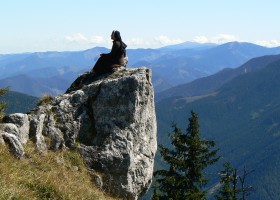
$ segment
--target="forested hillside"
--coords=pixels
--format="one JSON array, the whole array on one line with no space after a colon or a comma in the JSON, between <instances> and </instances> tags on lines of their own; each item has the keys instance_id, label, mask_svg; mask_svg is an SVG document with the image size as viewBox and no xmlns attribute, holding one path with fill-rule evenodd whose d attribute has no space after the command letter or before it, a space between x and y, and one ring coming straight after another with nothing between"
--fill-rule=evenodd
<instances>
[{"instance_id":1,"label":"forested hillside","mask_svg":"<svg viewBox=\"0 0 280 200\"><path fill-rule=\"evenodd\" d=\"M186 117L191 109L199 113L202 136L216 141L222 157L221 162L230 161L235 166L240 169L244 166L255 170L248 181L257 188L251 199L257 200L272 199L280 199L280 192L278 189L280 186L280 181L278 164L280 160L279 154L280 150L280 102L280 69L280 61L276 61L259 70L249 73L243 74L235 78L224 85L212 95L198 100L187 98L180 98L172 97L157 103L157 108L159 143L168 144L167 131L170 130L170 125L172 121L177 122L182 128L186 126Z\"/></svg>"},{"instance_id":2,"label":"forested hillside","mask_svg":"<svg viewBox=\"0 0 280 200\"><path fill-rule=\"evenodd\" d=\"M35 107L38 101L38 98L24 94L12 91L9 91L8 93L2 96L0 96L0 101L3 101L8 103L8 106L6 112L7 114L19 112L21 113L25 113L29 111Z\"/></svg>"}]
</instances>

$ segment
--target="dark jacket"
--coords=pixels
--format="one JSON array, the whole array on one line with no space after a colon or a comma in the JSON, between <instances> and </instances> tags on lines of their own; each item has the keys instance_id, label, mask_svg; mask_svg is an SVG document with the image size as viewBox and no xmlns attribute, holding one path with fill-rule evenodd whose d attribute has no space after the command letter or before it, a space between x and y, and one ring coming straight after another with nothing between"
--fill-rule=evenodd
<instances>
[{"instance_id":1,"label":"dark jacket","mask_svg":"<svg viewBox=\"0 0 280 200\"><path fill-rule=\"evenodd\" d=\"M101 55L97 61L93 69L95 73L100 74L104 73L111 72L114 67L117 67L123 64L124 62L125 53L123 52L122 47L122 41L119 41L115 40L114 42L113 40L113 45L110 53L106 54L101 54Z\"/></svg>"}]
</instances>

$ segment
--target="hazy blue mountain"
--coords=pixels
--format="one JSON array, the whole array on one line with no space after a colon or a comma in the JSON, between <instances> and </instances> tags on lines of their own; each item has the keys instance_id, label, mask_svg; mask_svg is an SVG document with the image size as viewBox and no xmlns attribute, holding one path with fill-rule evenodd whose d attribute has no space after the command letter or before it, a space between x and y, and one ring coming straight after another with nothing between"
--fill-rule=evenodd
<instances>
[{"instance_id":1,"label":"hazy blue mountain","mask_svg":"<svg viewBox=\"0 0 280 200\"><path fill-rule=\"evenodd\" d=\"M186 71L188 66L194 66L199 70L208 73L209 75L217 72L225 68L234 68L238 67L244 63L252 58L261 56L266 55L280 54L280 48L268 48L249 43L229 42L231 43L226 43L209 49L198 51L191 51L187 49L175 51L172 53L177 55L176 59L184 60L185 57L188 63L186 65L185 63Z\"/></svg>"},{"instance_id":2,"label":"hazy blue mountain","mask_svg":"<svg viewBox=\"0 0 280 200\"><path fill-rule=\"evenodd\" d=\"M156 73L154 73L152 77L152 81L154 89L154 90L159 92L162 91L166 90L174 85L171 84L171 81L166 78L160 76L160 74Z\"/></svg>"},{"instance_id":3,"label":"hazy blue mountain","mask_svg":"<svg viewBox=\"0 0 280 200\"><path fill-rule=\"evenodd\" d=\"M95 48L83 51L63 52L47 52L33 53L20 55L14 54L2 57L4 59L0 59L0 72L1 70L0 78L4 78L13 75L21 74L33 70L38 70L47 68L76 67L84 68L87 67L92 67L101 53L107 53L111 50L101 47L95 47Z\"/></svg>"},{"instance_id":4,"label":"hazy blue mountain","mask_svg":"<svg viewBox=\"0 0 280 200\"><path fill-rule=\"evenodd\" d=\"M240 66L242 64L252 58L261 56L266 55L278 54L280 53L280 49L278 48L268 48L249 43L230 42L232 43L227 43L216 47L211 49L208 49L202 52L201 56L201 60L204 64L207 60L209 70L213 71L220 71L220 70L228 67L232 68ZM216 58L216 56L220 56L220 58L218 59L214 59L212 58Z\"/></svg>"},{"instance_id":5,"label":"hazy blue mountain","mask_svg":"<svg viewBox=\"0 0 280 200\"><path fill-rule=\"evenodd\" d=\"M65 92L70 85L78 76L92 68L88 68L68 67L59 67L61 68L46 67L48 68L36 69L28 71L24 71L21 75L16 73L9 77L0 80L0 87L10 87L12 90L39 97L43 94L47 93L55 96Z\"/></svg>"},{"instance_id":6,"label":"hazy blue mountain","mask_svg":"<svg viewBox=\"0 0 280 200\"><path fill-rule=\"evenodd\" d=\"M168 46L164 49L127 49L127 54L129 58L128 67L140 67L145 66L153 69L153 81L157 93L180 84L187 83L199 78L208 76L226 68L236 68L250 59L257 56L275 54L280 53L280 48L267 48L248 43L240 43L234 42L216 46L205 48L195 48L195 44L186 43L179 45L181 47L167 50ZM83 51L55 52L46 52L19 54L0 55L0 81L8 82L8 80L19 75L26 75L27 77L35 79L40 78L57 78L61 80L72 82L79 74L92 68L98 58L100 53L108 53L111 49L97 47ZM40 93L52 92L52 94L58 94L58 92L66 89L67 87L58 89L59 85L55 88L51 88L51 84L43 86L41 82L40 89L48 89L44 91L28 93L36 96ZM26 84L25 90L19 92L25 92L26 88L33 88ZM35 84L29 80L28 83ZM47 84L51 82L43 81ZM183 46L189 46L187 49ZM18 83L12 83L16 85Z\"/></svg>"},{"instance_id":7,"label":"hazy blue mountain","mask_svg":"<svg viewBox=\"0 0 280 200\"><path fill-rule=\"evenodd\" d=\"M24 59L24 58L28 57L31 53L19 53L17 54L0 54L0 60L1 66L2 66L7 63L13 62Z\"/></svg>"},{"instance_id":8,"label":"hazy blue mountain","mask_svg":"<svg viewBox=\"0 0 280 200\"><path fill-rule=\"evenodd\" d=\"M204 50L184 49L180 50L168 51L168 54L162 56L154 60L146 61L148 67L153 68L153 74L157 74L163 79L167 79L171 86L175 86L180 84L187 83L199 78L208 76L213 74L223 69L228 68L234 68L238 67L252 58L265 55L271 55L280 53L280 48L268 48L249 43L245 43L231 42ZM142 63L138 61L134 66L141 66ZM158 92L163 90L157 90Z\"/></svg>"},{"instance_id":9,"label":"hazy blue mountain","mask_svg":"<svg viewBox=\"0 0 280 200\"><path fill-rule=\"evenodd\" d=\"M213 75L197 79L189 83L184 84L173 87L169 89L156 94L156 102L166 98L173 97L179 98L188 97L192 97L196 96L197 98L200 96L210 95L222 86L222 85L236 77L243 74L252 72L260 69L267 66L267 65L276 61L280 59L280 55L271 55L267 56L263 56L254 58L237 68L227 68Z\"/></svg>"},{"instance_id":10,"label":"hazy blue mountain","mask_svg":"<svg viewBox=\"0 0 280 200\"><path fill-rule=\"evenodd\" d=\"M202 50L210 48L217 46L217 44L213 43L201 43L186 41L188 42L185 42L173 45L170 45L159 48L159 50L174 50L187 49L191 49Z\"/></svg>"},{"instance_id":11,"label":"hazy blue mountain","mask_svg":"<svg viewBox=\"0 0 280 200\"><path fill-rule=\"evenodd\" d=\"M175 121L184 131L187 125L187 119L191 109L199 113L200 127L203 137L216 141L222 157L219 164L212 168L210 173L218 172L223 162L229 161L241 171L244 165L249 169L256 170L249 176L247 181L257 189L249 199L260 200L269 200L280 199L280 180L279 167L280 158L279 154L280 150L280 102L280 60L278 59L264 67L260 63L266 63L269 57L263 57L264 61L259 60L255 63L258 70L254 70L239 75L224 84L210 96L199 99L194 97L179 98L173 96L157 103L156 107L158 126L158 142L167 145L169 140L167 135L170 130L171 121ZM255 66L251 65L252 69Z\"/></svg>"},{"instance_id":12,"label":"hazy blue mountain","mask_svg":"<svg viewBox=\"0 0 280 200\"><path fill-rule=\"evenodd\" d=\"M168 52L166 52L156 49L127 49L127 55L129 59L128 64L130 66L134 67L136 63L143 62L150 62L154 60L156 60L162 57L168 56L169 55Z\"/></svg>"},{"instance_id":13,"label":"hazy blue mountain","mask_svg":"<svg viewBox=\"0 0 280 200\"><path fill-rule=\"evenodd\" d=\"M39 97L46 93L49 94L56 96L57 95L65 92L72 82L68 81L64 79L60 79L59 77L45 78L36 78L26 75L22 74L11 77L2 79L0 82L0 88L8 87L13 91L19 92L33 96Z\"/></svg>"}]
</instances>

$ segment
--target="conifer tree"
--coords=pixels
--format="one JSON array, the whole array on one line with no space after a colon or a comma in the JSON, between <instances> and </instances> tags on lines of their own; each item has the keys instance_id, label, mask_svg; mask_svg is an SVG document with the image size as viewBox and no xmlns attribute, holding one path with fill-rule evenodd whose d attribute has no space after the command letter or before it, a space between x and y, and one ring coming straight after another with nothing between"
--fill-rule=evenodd
<instances>
[{"instance_id":1,"label":"conifer tree","mask_svg":"<svg viewBox=\"0 0 280 200\"><path fill-rule=\"evenodd\" d=\"M215 195L215 198L218 200L237 200L237 198L236 196L238 192L237 189L237 170L231 167L231 163L227 162L223 164L224 169L220 172L220 179L221 189L219 190L217 195Z\"/></svg>"},{"instance_id":2,"label":"conifer tree","mask_svg":"<svg viewBox=\"0 0 280 200\"><path fill-rule=\"evenodd\" d=\"M206 177L204 171L208 166L218 161L219 157L216 156L218 149L212 149L215 145L215 141L209 141L201 139L199 128L198 116L196 112L191 111L191 115L186 133L185 134L178 128L176 124L173 125L173 131L171 135L171 143L173 147L172 150L161 145L159 147L160 153L162 158L169 166L168 170L163 169L159 170L154 173L155 177L157 177L156 181L158 185L159 192L155 193L159 199L187 200L204 199L206 198L206 193L203 189L209 180Z\"/></svg>"},{"instance_id":3,"label":"conifer tree","mask_svg":"<svg viewBox=\"0 0 280 200\"><path fill-rule=\"evenodd\" d=\"M5 111L7 106L7 103L5 102L0 101L0 123L1 121L4 116ZM8 89L6 88L0 88L0 96L1 96L7 93L8 91Z\"/></svg>"},{"instance_id":4,"label":"conifer tree","mask_svg":"<svg viewBox=\"0 0 280 200\"><path fill-rule=\"evenodd\" d=\"M216 193L215 198L218 200L246 200L246 197L250 195L250 193L255 189L251 186L245 184L246 179L249 174L253 172L253 170L248 172L244 166L243 174L238 174L238 170L235 168L231 167L231 163L227 162L223 165L224 169L220 172L220 179L221 187L217 195Z\"/></svg>"}]
</instances>

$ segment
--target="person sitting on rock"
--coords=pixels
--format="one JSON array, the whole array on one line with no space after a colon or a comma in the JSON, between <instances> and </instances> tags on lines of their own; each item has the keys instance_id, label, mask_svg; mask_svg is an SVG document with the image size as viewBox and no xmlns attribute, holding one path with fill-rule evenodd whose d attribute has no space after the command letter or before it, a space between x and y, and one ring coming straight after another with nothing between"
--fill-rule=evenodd
<instances>
[{"instance_id":1,"label":"person sitting on rock","mask_svg":"<svg viewBox=\"0 0 280 200\"><path fill-rule=\"evenodd\" d=\"M113 31L111 35L111 39L113 40L113 45L110 53L106 54L101 54L99 58L94 66L92 70L86 72L78 77L71 85L66 91L65 93L69 93L76 90L81 89L83 86L93 82L94 81L99 77L98 75L106 73L113 72L122 67L126 67L126 65L128 61L128 59L126 55L126 49L127 45L122 41L119 31Z\"/></svg>"},{"instance_id":2,"label":"person sitting on rock","mask_svg":"<svg viewBox=\"0 0 280 200\"><path fill-rule=\"evenodd\" d=\"M94 72L97 74L101 74L114 71L114 69L118 68L122 66L125 66L127 62L126 52L125 48L126 50L127 45L122 41L121 36L119 31L115 30L114 30L111 35L111 39L113 40L113 45L110 53L106 54L100 54L100 56L97 61L92 70Z\"/></svg>"}]
</instances>

